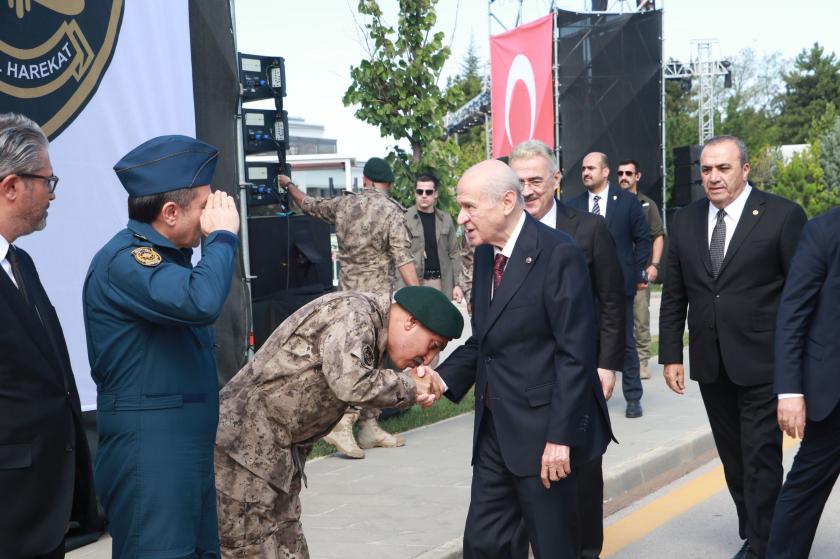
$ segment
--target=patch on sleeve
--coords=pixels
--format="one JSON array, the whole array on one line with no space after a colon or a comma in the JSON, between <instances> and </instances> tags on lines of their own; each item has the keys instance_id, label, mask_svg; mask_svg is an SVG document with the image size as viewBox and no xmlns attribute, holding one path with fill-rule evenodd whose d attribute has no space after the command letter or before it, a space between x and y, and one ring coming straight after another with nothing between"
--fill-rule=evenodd
<instances>
[{"instance_id":1,"label":"patch on sleeve","mask_svg":"<svg viewBox=\"0 0 840 559\"><path fill-rule=\"evenodd\" d=\"M162 262L162 258L160 254L156 252L152 247L138 247L131 251L132 255L137 262L143 266L152 267L158 266Z\"/></svg>"},{"instance_id":2,"label":"patch on sleeve","mask_svg":"<svg viewBox=\"0 0 840 559\"><path fill-rule=\"evenodd\" d=\"M374 367L374 351L370 345L364 345L362 352L362 356L363 362L366 367Z\"/></svg>"}]
</instances>

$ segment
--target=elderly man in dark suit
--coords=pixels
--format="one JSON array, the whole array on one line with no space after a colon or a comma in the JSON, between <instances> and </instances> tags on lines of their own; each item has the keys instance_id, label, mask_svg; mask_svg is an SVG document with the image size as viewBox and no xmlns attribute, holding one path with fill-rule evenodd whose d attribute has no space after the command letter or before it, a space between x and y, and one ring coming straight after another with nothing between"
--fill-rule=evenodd
<instances>
[{"instance_id":1,"label":"elderly man in dark suit","mask_svg":"<svg viewBox=\"0 0 840 559\"><path fill-rule=\"evenodd\" d=\"M640 375L640 364L634 337L633 305L636 292L646 287L648 280L645 271L651 256L651 238L648 224L641 204L635 196L609 183L609 164L606 154L594 152L584 157L582 164L582 179L587 191L569 201L569 205L579 210L603 216L615 243L624 276L625 304L625 352L622 370L622 390L627 403L625 414L628 418L640 418L643 413L641 402L643 391Z\"/></svg>"},{"instance_id":2,"label":"elderly man in dark suit","mask_svg":"<svg viewBox=\"0 0 840 559\"><path fill-rule=\"evenodd\" d=\"M840 347L837 342L835 329L840 322L840 209L836 209L814 219L804 227L799 245L793 257L782 295L776 322L775 370L774 385L778 395L777 418L780 428L792 437L803 437L802 443L776 503L767 557L775 559L794 559L808 556L823 509L840 472L840 444L837 439L840 428Z\"/></svg>"},{"instance_id":3,"label":"elderly man in dark suit","mask_svg":"<svg viewBox=\"0 0 840 559\"><path fill-rule=\"evenodd\" d=\"M667 272L660 312L660 359L668 386L680 395L685 391L682 339L687 315L691 377L699 386L729 488L738 512L739 532L745 543L735 557L765 557L776 498L782 483L781 435L776 422L777 399L773 389L774 328L776 313L793 254L806 218L803 209L794 203L751 187L747 181L750 169L745 144L734 136L720 136L707 141L701 154L701 174L707 199L699 200L679 211L671 225Z\"/></svg>"},{"instance_id":4,"label":"elderly man in dark suit","mask_svg":"<svg viewBox=\"0 0 840 559\"><path fill-rule=\"evenodd\" d=\"M526 210L536 220L569 234L584 253L593 292L596 299L596 364L605 399L610 399L615 383L615 372L623 367L625 348L625 298L622 272L613 241L604 219L592 214L569 207L555 198L562 175L551 150L542 142L531 140L516 145L509 157L509 165L518 175L522 189ZM603 480L601 455L591 462L578 467L578 502L580 545L579 558L599 557L603 543Z\"/></svg>"},{"instance_id":5,"label":"elderly man in dark suit","mask_svg":"<svg viewBox=\"0 0 840 559\"><path fill-rule=\"evenodd\" d=\"M57 184L49 158L47 138L36 123L21 115L3 113L0 117L0 258L0 315L4 318L0 332L0 494L3 504L0 510L0 558L64 558L64 537L72 520L86 529L96 529L98 522L89 452L83 426L79 399L61 326L30 257L25 251L10 243L46 226L47 212Z\"/></svg>"},{"instance_id":6,"label":"elderly man in dark suit","mask_svg":"<svg viewBox=\"0 0 840 559\"><path fill-rule=\"evenodd\" d=\"M484 161L466 171L458 184L457 199L461 209L458 218L471 245L476 246L473 280L472 337L438 369L449 390L444 395L458 402L475 384L476 404L471 501L465 528L464 558L512 557L516 548L515 532L523 517L535 558L576 558L577 536L574 528L578 466L603 454L610 437L609 419L595 364L595 310L589 281L579 281L587 275L585 257L569 236L538 222L526 213L517 175L501 161Z\"/></svg>"}]
</instances>

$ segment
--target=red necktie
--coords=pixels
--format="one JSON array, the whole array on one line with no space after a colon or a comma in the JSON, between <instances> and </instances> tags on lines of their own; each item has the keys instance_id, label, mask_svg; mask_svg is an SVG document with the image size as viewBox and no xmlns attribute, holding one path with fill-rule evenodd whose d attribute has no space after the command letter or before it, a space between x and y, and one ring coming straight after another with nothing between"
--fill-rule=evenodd
<instances>
[{"instance_id":1,"label":"red necktie","mask_svg":"<svg viewBox=\"0 0 840 559\"><path fill-rule=\"evenodd\" d=\"M500 253L495 256L493 268L493 279L494 291L498 289L501 282L505 267L508 257Z\"/></svg>"}]
</instances>

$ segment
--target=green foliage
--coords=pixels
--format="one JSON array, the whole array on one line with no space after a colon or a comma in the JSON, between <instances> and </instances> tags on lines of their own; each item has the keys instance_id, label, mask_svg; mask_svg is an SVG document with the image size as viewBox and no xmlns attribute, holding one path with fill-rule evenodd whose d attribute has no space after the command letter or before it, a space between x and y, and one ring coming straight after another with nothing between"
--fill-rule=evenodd
<instances>
[{"instance_id":1,"label":"green foliage","mask_svg":"<svg viewBox=\"0 0 840 559\"><path fill-rule=\"evenodd\" d=\"M418 406L414 406L404 413L396 415L380 421L381 427L391 433L399 433L425 426L466 413L473 411L475 406L474 392L472 388L459 404L455 404L447 399L442 399L429 409L424 410ZM310 459L335 453L335 447L319 439L308 457Z\"/></svg>"},{"instance_id":2,"label":"green foliage","mask_svg":"<svg viewBox=\"0 0 840 559\"><path fill-rule=\"evenodd\" d=\"M793 70L783 75L786 90L779 98L781 109L779 120L782 143L791 144L804 143L808 138L813 137L813 126L828 109L829 104L840 105L840 62L833 53L825 53L823 48L817 42L808 50L804 50L796 57Z\"/></svg>"},{"instance_id":3,"label":"green foliage","mask_svg":"<svg viewBox=\"0 0 840 559\"><path fill-rule=\"evenodd\" d=\"M810 217L814 217L840 205L840 192L829 190L826 186L823 169L820 165L820 155L821 147L819 142L815 142L802 152L793 156L789 162L784 162L780 156L776 156L776 169L771 182L763 186L771 192L800 204Z\"/></svg>"},{"instance_id":4,"label":"green foliage","mask_svg":"<svg viewBox=\"0 0 840 559\"><path fill-rule=\"evenodd\" d=\"M363 26L368 40L369 59L363 61L349 70L353 81L343 97L344 105L357 105L355 114L359 119L379 127L382 136L409 141L410 151L394 145L387 157L395 170L396 180L391 194L405 206L414 205L414 176L425 170L432 169L441 179L439 207L454 214L454 190L455 170L461 155L459 145L444 136L443 117L466 101L463 87L439 88L438 79L451 50L443 45L444 33L432 33L436 20L435 6L438 0L399 0L399 16L396 28L384 22L378 0L359 0L358 11L367 18ZM464 63L477 68L477 58Z\"/></svg>"},{"instance_id":5,"label":"green foliage","mask_svg":"<svg viewBox=\"0 0 840 559\"><path fill-rule=\"evenodd\" d=\"M827 188L834 194L840 193L840 118L835 117L834 124L821 135L820 142L821 149L819 158L824 174L824 178Z\"/></svg>"}]
</instances>

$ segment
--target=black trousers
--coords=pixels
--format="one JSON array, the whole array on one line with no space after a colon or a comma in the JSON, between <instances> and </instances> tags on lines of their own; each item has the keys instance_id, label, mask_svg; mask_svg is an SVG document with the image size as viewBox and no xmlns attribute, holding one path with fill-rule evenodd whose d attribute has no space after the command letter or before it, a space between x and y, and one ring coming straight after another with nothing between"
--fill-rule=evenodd
<instances>
[{"instance_id":1,"label":"black trousers","mask_svg":"<svg viewBox=\"0 0 840 559\"><path fill-rule=\"evenodd\" d=\"M698 383L710 423L716 446L722 462L727 485L737 510L740 537L749 539L752 550L759 557L765 557L775 505L782 483L782 435L777 422L777 399L771 383L753 386L739 386L731 382L722 366L721 373L716 381L709 383Z\"/></svg>"},{"instance_id":2,"label":"black trousers","mask_svg":"<svg viewBox=\"0 0 840 559\"><path fill-rule=\"evenodd\" d=\"M521 548L516 533L523 517L528 537L535 559L572 559L576 558L577 542L574 526L577 485L575 472L560 482L552 482L549 490L544 488L539 476L517 477L510 472L504 462L491 414L486 409L480 429L474 463L470 505L465 528L463 558L468 559L507 559L520 556Z\"/></svg>"},{"instance_id":3,"label":"black trousers","mask_svg":"<svg viewBox=\"0 0 840 559\"><path fill-rule=\"evenodd\" d=\"M772 524L767 559L795 559L808 557L823 509L840 472L840 405L827 418L819 422L807 421L805 435L778 499Z\"/></svg>"},{"instance_id":4,"label":"black trousers","mask_svg":"<svg viewBox=\"0 0 840 559\"><path fill-rule=\"evenodd\" d=\"M50 552L33 558L34 559L63 559L65 556L65 542L66 541L62 540L57 548Z\"/></svg>"},{"instance_id":5,"label":"black trousers","mask_svg":"<svg viewBox=\"0 0 840 559\"><path fill-rule=\"evenodd\" d=\"M579 557L583 559L599 559L603 544L603 486L602 455L598 458L582 465L577 468L578 483L577 516L577 529L580 540Z\"/></svg>"}]
</instances>

